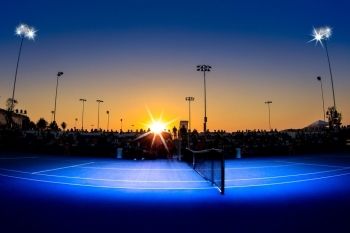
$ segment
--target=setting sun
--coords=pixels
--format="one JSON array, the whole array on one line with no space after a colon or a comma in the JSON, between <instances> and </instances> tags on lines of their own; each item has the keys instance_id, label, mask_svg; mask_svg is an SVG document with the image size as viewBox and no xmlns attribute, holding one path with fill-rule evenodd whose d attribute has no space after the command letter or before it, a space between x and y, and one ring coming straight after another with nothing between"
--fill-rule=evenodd
<instances>
[{"instance_id":1,"label":"setting sun","mask_svg":"<svg viewBox=\"0 0 350 233\"><path fill-rule=\"evenodd\" d=\"M165 130L166 126L166 124L162 122L158 121L153 122L151 123L149 128L150 128L152 132L156 134L160 134L161 132Z\"/></svg>"},{"instance_id":2,"label":"setting sun","mask_svg":"<svg viewBox=\"0 0 350 233\"><path fill-rule=\"evenodd\" d=\"M169 150L165 139L162 134L167 131L167 127L170 126L168 125L172 123L176 120L172 120L167 122L163 122L162 119L162 113L160 116L156 121L153 116L153 115L150 110L146 107L147 109L148 114L150 118L150 123L144 125L146 126L150 129L149 131L137 137L136 140L138 140L146 137L151 134L153 134L152 140L151 143L151 148L152 148L158 136L161 142L164 146L167 151L169 152Z\"/></svg>"}]
</instances>

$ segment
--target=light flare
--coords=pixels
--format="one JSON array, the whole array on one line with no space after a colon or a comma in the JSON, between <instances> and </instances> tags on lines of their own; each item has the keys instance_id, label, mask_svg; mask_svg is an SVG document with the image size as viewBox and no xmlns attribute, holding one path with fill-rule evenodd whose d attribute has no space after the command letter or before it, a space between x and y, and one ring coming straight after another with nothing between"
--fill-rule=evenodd
<instances>
[{"instance_id":1,"label":"light flare","mask_svg":"<svg viewBox=\"0 0 350 233\"><path fill-rule=\"evenodd\" d=\"M136 140L138 140L147 136L153 133L153 136L151 144L151 149L153 146L157 136L159 136L160 139L163 145L168 152L169 152L169 150L165 140L162 134L166 129L168 126L169 125L175 121L175 119L167 122L163 122L162 119L163 112L162 114L161 112L159 119L156 120L153 116L153 115L147 107L147 111L149 116L151 120L151 123L144 125L147 126L150 130L150 131L143 134L136 138Z\"/></svg>"},{"instance_id":2,"label":"light flare","mask_svg":"<svg viewBox=\"0 0 350 233\"><path fill-rule=\"evenodd\" d=\"M31 27L25 24L20 24L20 25L16 27L15 33L17 36L24 37L30 40L34 40L35 39L37 30L33 27Z\"/></svg>"},{"instance_id":3,"label":"light flare","mask_svg":"<svg viewBox=\"0 0 350 233\"><path fill-rule=\"evenodd\" d=\"M156 122L153 122L150 126L151 131L156 134L160 134L166 127L165 123L158 121L154 121Z\"/></svg>"},{"instance_id":4,"label":"light flare","mask_svg":"<svg viewBox=\"0 0 350 233\"><path fill-rule=\"evenodd\" d=\"M330 38L332 34L332 29L329 27L323 27L319 28L314 28L313 31L312 35L313 39L308 42L310 42L315 41L317 46L317 43L319 43L323 46L322 40L325 40Z\"/></svg>"}]
</instances>

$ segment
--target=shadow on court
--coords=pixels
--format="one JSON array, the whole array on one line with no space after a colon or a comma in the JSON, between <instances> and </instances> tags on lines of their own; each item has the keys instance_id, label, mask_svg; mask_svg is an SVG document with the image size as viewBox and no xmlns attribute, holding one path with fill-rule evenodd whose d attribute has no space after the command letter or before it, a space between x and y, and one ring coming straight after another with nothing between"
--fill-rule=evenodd
<instances>
[{"instance_id":1,"label":"shadow on court","mask_svg":"<svg viewBox=\"0 0 350 233\"><path fill-rule=\"evenodd\" d=\"M2 155L0 162L0 208L1 232L235 232L349 232L350 226L348 219L350 207L350 177L349 173L350 157L326 155L321 156L283 157L256 159L230 160L226 161L226 193L222 196L210 183L206 182L186 164L176 161L159 160L155 161L121 161L101 159L61 157L7 156Z\"/></svg>"}]
</instances>

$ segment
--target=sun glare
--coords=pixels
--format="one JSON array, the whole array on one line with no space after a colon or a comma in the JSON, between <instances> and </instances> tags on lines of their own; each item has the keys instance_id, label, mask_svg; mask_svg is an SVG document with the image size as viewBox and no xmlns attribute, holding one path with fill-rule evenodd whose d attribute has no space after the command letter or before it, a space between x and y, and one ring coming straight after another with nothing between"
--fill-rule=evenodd
<instances>
[{"instance_id":1,"label":"sun glare","mask_svg":"<svg viewBox=\"0 0 350 233\"><path fill-rule=\"evenodd\" d=\"M156 134L160 134L166 127L166 124L162 122L158 121L154 121L156 122L152 122L150 125L150 128L152 132Z\"/></svg>"},{"instance_id":2,"label":"sun glare","mask_svg":"<svg viewBox=\"0 0 350 233\"><path fill-rule=\"evenodd\" d=\"M155 120L152 114L148 108L147 107L147 111L151 120L152 121L148 124L143 124L150 129L150 131L143 134L138 137L137 137L136 141L137 140L141 139L151 134L153 134L153 136L151 144L151 148L152 148L154 144L157 137L159 137L162 143L168 152L169 152L169 150L166 142L162 134L162 133L166 131L168 126L175 121L175 119L167 122L163 122L162 119L162 113L160 116L158 119L159 120Z\"/></svg>"}]
</instances>

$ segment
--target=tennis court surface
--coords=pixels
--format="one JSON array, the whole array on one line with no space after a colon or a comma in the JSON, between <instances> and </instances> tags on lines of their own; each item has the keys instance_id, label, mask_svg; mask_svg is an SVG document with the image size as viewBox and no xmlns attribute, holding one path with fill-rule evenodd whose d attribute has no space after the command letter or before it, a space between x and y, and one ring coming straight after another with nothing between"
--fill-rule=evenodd
<instances>
[{"instance_id":1,"label":"tennis court surface","mask_svg":"<svg viewBox=\"0 0 350 233\"><path fill-rule=\"evenodd\" d=\"M75 232L86 232L115 227L128 231L157 232L190 232L220 229L225 232L240 230L266 232L279 231L290 232L303 229L339 232L350 230L350 224L346 219L350 212L350 155L331 155L333 154L241 159L225 160L225 195L220 195L217 188L203 178L186 163L176 160L126 160L37 155L9 155L3 154L0 158L0 178L1 218L8 233L23 230L37 232L45 229L51 231L67 231L73 226L79 226Z\"/></svg>"}]
</instances>

